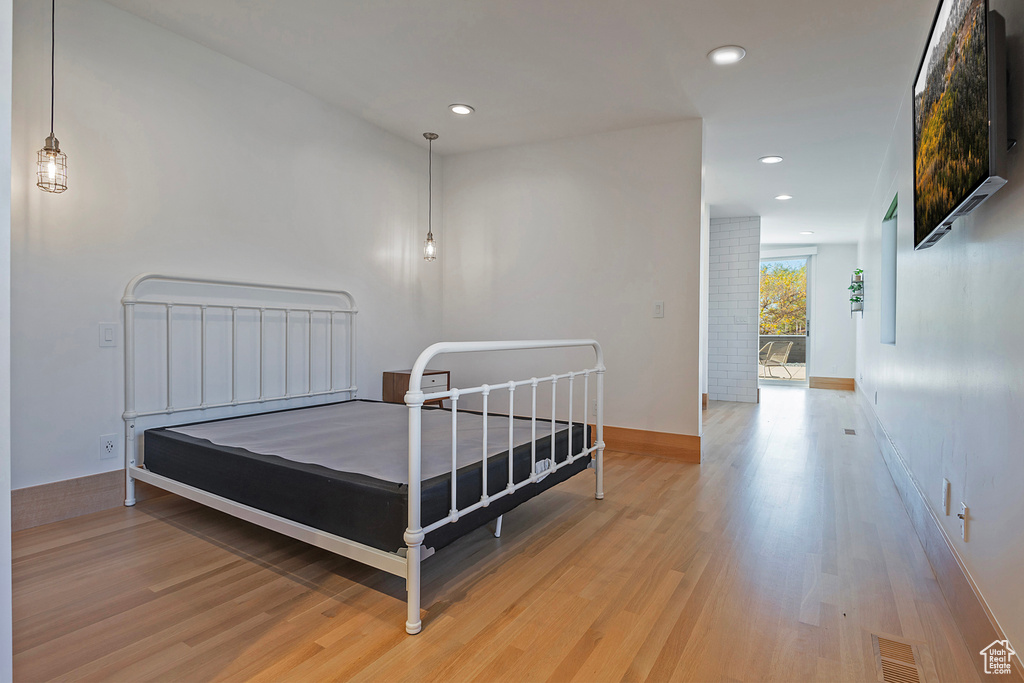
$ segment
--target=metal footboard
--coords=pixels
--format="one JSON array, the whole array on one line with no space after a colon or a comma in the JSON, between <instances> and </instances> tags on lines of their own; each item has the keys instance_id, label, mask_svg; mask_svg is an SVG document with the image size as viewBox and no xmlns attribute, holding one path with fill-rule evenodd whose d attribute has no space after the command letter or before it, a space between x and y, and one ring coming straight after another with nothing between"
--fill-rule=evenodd
<instances>
[{"instance_id":1,"label":"metal footboard","mask_svg":"<svg viewBox=\"0 0 1024 683\"><path fill-rule=\"evenodd\" d=\"M604 423L603 388L605 368L602 349L596 340L577 339L573 340L545 340L436 343L422 352L413 367L405 400L409 410L409 468L408 527L404 535L406 545L408 605L407 632L416 635L422 628L420 613L421 586L420 563L423 558L423 542L426 534L525 487L533 485L551 473L571 464L580 458L593 454L596 475L595 498L603 499L603 429ZM595 353L595 365L589 369L502 383L430 394L431 400L450 398L452 427L450 510L447 516L423 528L421 522L422 409L425 395L420 388L423 373L431 359L443 354L540 349L570 348L591 346ZM460 397L480 394L483 407L483 427L481 472L482 486L480 499L460 509L457 502L457 442L458 404ZM509 400L508 457L508 480L505 488L490 496L488 485L488 398L494 391L507 391ZM531 402L531 467L529 477L515 484L513 476L513 421L516 389L530 386ZM572 447L574 386L578 377L583 377L583 425L588 425L590 381L592 374L595 378L596 408L596 440L574 455ZM551 458L539 471L537 457L537 388L544 383L551 384L551 414L550 418ZM566 458L560 464L555 457L556 412L559 380L567 380L568 427L568 445Z\"/></svg>"}]
</instances>

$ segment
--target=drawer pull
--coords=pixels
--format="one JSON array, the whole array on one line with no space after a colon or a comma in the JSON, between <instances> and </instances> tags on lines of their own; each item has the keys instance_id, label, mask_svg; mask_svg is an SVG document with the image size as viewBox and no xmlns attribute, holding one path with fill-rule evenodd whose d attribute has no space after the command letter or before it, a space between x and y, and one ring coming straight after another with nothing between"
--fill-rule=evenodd
<instances>
[{"instance_id":1,"label":"drawer pull","mask_svg":"<svg viewBox=\"0 0 1024 683\"><path fill-rule=\"evenodd\" d=\"M429 376L423 376L421 383L421 388L441 387L443 388L447 386L446 375L431 375Z\"/></svg>"}]
</instances>

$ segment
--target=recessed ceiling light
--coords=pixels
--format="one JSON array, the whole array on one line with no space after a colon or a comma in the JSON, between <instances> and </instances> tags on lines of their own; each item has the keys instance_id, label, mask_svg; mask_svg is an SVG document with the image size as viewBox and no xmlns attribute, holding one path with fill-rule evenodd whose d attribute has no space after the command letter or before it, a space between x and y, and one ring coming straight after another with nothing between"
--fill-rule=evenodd
<instances>
[{"instance_id":1,"label":"recessed ceiling light","mask_svg":"<svg viewBox=\"0 0 1024 683\"><path fill-rule=\"evenodd\" d=\"M789 195L783 194L775 197L775 199L782 201L784 201L791 200L793 197Z\"/></svg>"},{"instance_id":2,"label":"recessed ceiling light","mask_svg":"<svg viewBox=\"0 0 1024 683\"><path fill-rule=\"evenodd\" d=\"M729 45L716 48L708 53L707 57L713 64L720 65L727 65L736 63L743 59L746 54L746 50L742 47L734 45Z\"/></svg>"},{"instance_id":3,"label":"recessed ceiling light","mask_svg":"<svg viewBox=\"0 0 1024 683\"><path fill-rule=\"evenodd\" d=\"M805 235L810 235L814 234L814 231L802 231L798 234Z\"/></svg>"},{"instance_id":4,"label":"recessed ceiling light","mask_svg":"<svg viewBox=\"0 0 1024 683\"><path fill-rule=\"evenodd\" d=\"M475 111L473 107L469 105L463 104L450 104L449 109L454 113L460 115L467 115L471 114Z\"/></svg>"},{"instance_id":5,"label":"recessed ceiling light","mask_svg":"<svg viewBox=\"0 0 1024 683\"><path fill-rule=\"evenodd\" d=\"M764 164L775 164L779 163L783 161L783 157L779 156L764 156L759 159L760 162Z\"/></svg>"}]
</instances>

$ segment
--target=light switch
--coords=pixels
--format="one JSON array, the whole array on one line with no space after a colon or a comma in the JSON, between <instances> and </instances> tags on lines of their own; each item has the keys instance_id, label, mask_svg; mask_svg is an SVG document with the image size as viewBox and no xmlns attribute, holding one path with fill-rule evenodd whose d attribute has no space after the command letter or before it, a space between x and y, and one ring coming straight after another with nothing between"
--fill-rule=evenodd
<instances>
[{"instance_id":1,"label":"light switch","mask_svg":"<svg viewBox=\"0 0 1024 683\"><path fill-rule=\"evenodd\" d=\"M117 333L118 323L99 323L99 347L117 347Z\"/></svg>"},{"instance_id":2,"label":"light switch","mask_svg":"<svg viewBox=\"0 0 1024 683\"><path fill-rule=\"evenodd\" d=\"M664 301L655 301L653 305L653 318L664 318Z\"/></svg>"}]
</instances>

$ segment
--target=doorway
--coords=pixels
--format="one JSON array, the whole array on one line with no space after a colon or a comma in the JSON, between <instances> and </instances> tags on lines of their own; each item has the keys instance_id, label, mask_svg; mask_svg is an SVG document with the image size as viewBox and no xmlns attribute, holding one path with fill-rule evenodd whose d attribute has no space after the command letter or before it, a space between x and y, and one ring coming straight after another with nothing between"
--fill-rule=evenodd
<instances>
[{"instance_id":1,"label":"doorway","mask_svg":"<svg viewBox=\"0 0 1024 683\"><path fill-rule=\"evenodd\" d=\"M793 256L789 257L761 258L760 266L758 384L763 385L776 385L807 386L809 374L809 352L808 287L811 256Z\"/></svg>"}]
</instances>

